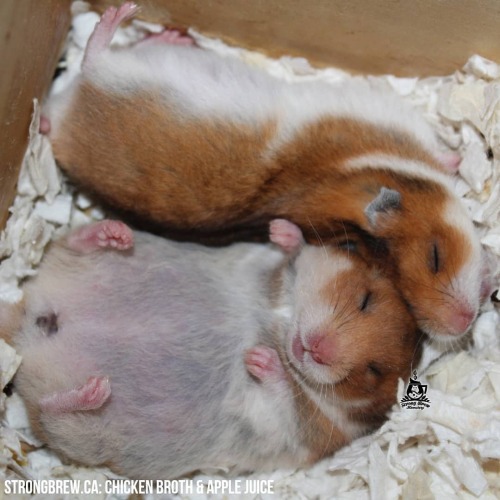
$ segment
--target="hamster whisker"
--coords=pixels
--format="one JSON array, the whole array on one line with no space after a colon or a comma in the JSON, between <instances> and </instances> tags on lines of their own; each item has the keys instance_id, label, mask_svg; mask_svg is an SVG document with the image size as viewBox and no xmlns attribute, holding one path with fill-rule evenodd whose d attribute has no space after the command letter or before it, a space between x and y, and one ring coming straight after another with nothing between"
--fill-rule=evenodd
<instances>
[{"instance_id":1,"label":"hamster whisker","mask_svg":"<svg viewBox=\"0 0 500 500\"><path fill-rule=\"evenodd\" d=\"M423 346L424 345L426 336L422 333L420 335L413 351L412 357L410 365L410 373L414 372L413 371L418 365L419 360L420 356L420 351ZM415 362L415 358L417 361L416 365Z\"/></svg>"},{"instance_id":2,"label":"hamster whisker","mask_svg":"<svg viewBox=\"0 0 500 500\"><path fill-rule=\"evenodd\" d=\"M323 250L326 257L328 256L328 253L325 245L319 233L313 224L310 218L308 216L308 222L312 229L315 235L319 242L321 247Z\"/></svg>"}]
</instances>

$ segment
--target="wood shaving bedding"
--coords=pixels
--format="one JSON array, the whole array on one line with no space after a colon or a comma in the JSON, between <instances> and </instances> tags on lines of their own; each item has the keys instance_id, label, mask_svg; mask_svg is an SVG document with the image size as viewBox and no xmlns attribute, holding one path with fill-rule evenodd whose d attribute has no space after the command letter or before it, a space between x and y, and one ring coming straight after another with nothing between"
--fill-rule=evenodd
<instances>
[{"instance_id":1,"label":"wood shaving bedding","mask_svg":"<svg viewBox=\"0 0 500 500\"><path fill-rule=\"evenodd\" d=\"M245 478L273 480L274 494L248 495L244 498L336 498L341 499L416 498L500 498L500 331L499 310L490 302L483 307L472 331L467 349L446 352L437 344L427 344L418 373L419 381L428 385L426 409L405 409L396 403L388 420L377 432L359 439L308 470L278 470L271 474L254 474ZM466 205L481 234L481 241L489 254L496 289L500 280L500 66L475 55L456 74L441 78L398 78L393 76L367 77L373 85L391 88L422 111L435 128L444 145L459 152L463 158L456 181L456 191ZM83 194L74 192L55 164L48 139L38 133L39 107L35 101L29 145L20 174L17 194L7 226L0 239L0 300L16 302L23 296L18 286L20 280L35 273L47 242L74 227L102 218L104 212ZM64 465L32 435L22 401L16 393L8 397L2 393L0 407L3 416L0 431L0 478L37 478L95 479L100 482L117 476L107 470ZM350 78L349 74L334 68L314 70L305 59L285 57L276 60L190 32L200 47L242 59L288 81L321 79L330 83ZM53 91L63 88L78 71L86 41L99 17L83 2L74 2L73 28L68 39L64 73L54 82ZM12 348L0 340L0 381L2 389L9 383L21 360ZM131 26L119 29L114 44L132 43L143 37L145 32L158 32L162 27L134 20ZM207 471L193 479L205 483L225 475L221 472L212 474ZM403 398L406 388L400 380L398 402ZM93 498L126 498L126 496L103 494ZM189 498L189 495L163 495L162 498ZM219 495L197 494L196 498L219 498Z\"/></svg>"}]
</instances>

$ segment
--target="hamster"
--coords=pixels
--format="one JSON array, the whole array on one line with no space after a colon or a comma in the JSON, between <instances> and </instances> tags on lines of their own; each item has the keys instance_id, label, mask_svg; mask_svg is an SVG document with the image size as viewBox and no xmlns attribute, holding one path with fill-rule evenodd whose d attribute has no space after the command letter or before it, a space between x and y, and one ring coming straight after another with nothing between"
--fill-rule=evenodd
<instances>
[{"instance_id":1,"label":"hamster","mask_svg":"<svg viewBox=\"0 0 500 500\"><path fill-rule=\"evenodd\" d=\"M170 241L148 233L133 232L122 222L106 220L79 229L53 245L45 255L37 275L25 283L23 304L12 340L23 359L13 384L25 401L35 430L42 440L69 460L91 466L106 465L116 472L132 478L165 479L179 477L200 469L223 468L235 473L308 465L380 425L394 401L399 377L406 379L421 356L421 335L412 317L387 278L356 256L332 248L303 245L300 230L285 219L271 222L270 238L278 246L244 243L218 248Z\"/></svg>"},{"instance_id":2,"label":"hamster","mask_svg":"<svg viewBox=\"0 0 500 500\"><path fill-rule=\"evenodd\" d=\"M406 103L358 78L334 85L318 82L286 83L235 58L223 57L165 36L174 43L139 43L128 49L111 50L108 45L119 22L133 16L137 6L129 2L118 9L108 8L87 44L82 73L70 88L50 99L45 110L56 160L71 178L117 208L140 215L170 230L222 238L229 232L242 239L262 231L273 218L289 219L301 228L309 242L329 243L347 228L359 231L387 250L383 257L395 271L395 280L423 331L444 340L453 340L466 333L479 312L482 281L482 260L480 243L470 216L453 190L451 176L445 172L458 168L457 156L441 154L431 127Z\"/></svg>"}]
</instances>

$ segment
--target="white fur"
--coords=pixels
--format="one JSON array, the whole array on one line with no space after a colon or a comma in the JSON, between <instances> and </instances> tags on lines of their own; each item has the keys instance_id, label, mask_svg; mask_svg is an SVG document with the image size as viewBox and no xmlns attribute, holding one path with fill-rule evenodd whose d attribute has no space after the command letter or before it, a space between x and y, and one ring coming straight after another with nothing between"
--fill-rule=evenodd
<instances>
[{"instance_id":1,"label":"white fur","mask_svg":"<svg viewBox=\"0 0 500 500\"><path fill-rule=\"evenodd\" d=\"M319 119L329 117L354 119L363 123L390 128L406 132L417 138L423 146L433 150L437 148L435 136L431 128L418 113L401 100L394 94L376 88L366 81L361 79L351 79L347 82L342 82L334 84L328 84L324 82L310 82L287 84L283 84L281 89L282 95L275 107L280 126L273 147L276 148L289 141L306 125Z\"/></svg>"},{"instance_id":2,"label":"white fur","mask_svg":"<svg viewBox=\"0 0 500 500\"><path fill-rule=\"evenodd\" d=\"M218 118L255 125L272 120L278 122L278 131L270 148L270 152L290 141L306 124L327 116L352 118L375 125L403 130L417 137L425 147L436 151L437 144L431 128L418 113L390 92L378 89L361 79L333 84L322 82L289 83L276 79L265 72L230 56L224 57L214 53L194 48L164 44L139 44L132 49L122 50L104 50L85 72L85 77L104 90L115 93L132 94L137 90L150 89L164 95L166 100L175 100L176 112L209 119Z\"/></svg>"},{"instance_id":3,"label":"white fur","mask_svg":"<svg viewBox=\"0 0 500 500\"><path fill-rule=\"evenodd\" d=\"M328 250L320 247L305 247L296 263L297 273L296 284L293 292L294 314L293 322L297 331L301 332L303 342L307 342L305 338L316 330L335 314L334 305L326 302L324 298L318 296L318 291L333 282L340 293L344 286L338 279L339 273L353 268L352 262L346 257L339 255L333 260Z\"/></svg>"},{"instance_id":4,"label":"white fur","mask_svg":"<svg viewBox=\"0 0 500 500\"><path fill-rule=\"evenodd\" d=\"M95 64L91 73L86 75L92 82L101 86L104 90L127 94L139 89L150 89L164 95L165 101L175 102L174 107L181 113L196 117L232 119L237 122L248 123L257 123L268 119L278 94L279 82L262 71L252 68L236 59L219 57L209 52L193 48L165 45L139 45L134 50L122 51L105 51Z\"/></svg>"},{"instance_id":5,"label":"white fur","mask_svg":"<svg viewBox=\"0 0 500 500\"><path fill-rule=\"evenodd\" d=\"M359 436L367 426L359 422L354 422L349 419L343 409L347 406L337 401L328 401L325 397L321 397L321 394L307 386L300 378L295 375L294 377L308 395L316 404L327 418L336 424L347 437ZM363 406L363 401L353 402L352 408L356 406L356 402Z\"/></svg>"},{"instance_id":6,"label":"white fur","mask_svg":"<svg viewBox=\"0 0 500 500\"><path fill-rule=\"evenodd\" d=\"M344 168L351 171L367 169L385 169L400 173L407 177L413 177L438 183L442 186L452 195L452 181L449 175L440 172L425 163L411 160L405 160L399 156L395 156L384 154L369 154L351 158L343 164Z\"/></svg>"},{"instance_id":7,"label":"white fur","mask_svg":"<svg viewBox=\"0 0 500 500\"><path fill-rule=\"evenodd\" d=\"M452 278L449 289L460 302L477 310L479 307L480 290L482 277L482 253L479 238L471 220L468 215L464 206L460 200L455 198L449 198L444 214L444 221L464 234L471 247L466 262L462 267ZM469 250L463 249L455 249L464 252Z\"/></svg>"},{"instance_id":8,"label":"white fur","mask_svg":"<svg viewBox=\"0 0 500 500\"><path fill-rule=\"evenodd\" d=\"M294 398L292 390L287 381L260 384L258 385L252 382L252 386L248 385L245 390L242 390L242 380L235 376L231 381L231 387L225 400L222 404L226 411L248 421L258 433L260 445L260 456L269 457L267 463L255 464L259 468L272 469L277 449L288 449L293 451L299 461L306 461L309 454L307 449L298 445L297 436L299 432L298 422L295 415ZM227 447L231 448L231 443L227 443ZM291 459L289 465L294 465ZM232 464L233 468L237 464Z\"/></svg>"},{"instance_id":9,"label":"white fur","mask_svg":"<svg viewBox=\"0 0 500 500\"><path fill-rule=\"evenodd\" d=\"M76 77L73 81L72 85L68 86L58 93L52 94L44 108L43 112L46 117L50 119L51 134L57 134L60 128L62 122L66 117L68 112L74 99L75 94L78 89L80 78Z\"/></svg>"}]
</instances>

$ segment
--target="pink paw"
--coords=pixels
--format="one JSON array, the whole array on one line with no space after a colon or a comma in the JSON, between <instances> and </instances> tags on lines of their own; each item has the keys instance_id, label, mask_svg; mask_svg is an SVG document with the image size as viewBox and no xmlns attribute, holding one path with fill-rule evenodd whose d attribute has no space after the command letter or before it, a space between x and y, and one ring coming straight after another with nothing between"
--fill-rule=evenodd
<instances>
[{"instance_id":1,"label":"pink paw","mask_svg":"<svg viewBox=\"0 0 500 500\"><path fill-rule=\"evenodd\" d=\"M89 225L77 230L68 237L68 246L74 250L84 253L96 250L96 249L109 247L118 250L127 250L133 246L133 233L131 229L123 223L119 221L105 220L100 222Z\"/></svg>"},{"instance_id":2,"label":"pink paw","mask_svg":"<svg viewBox=\"0 0 500 500\"><path fill-rule=\"evenodd\" d=\"M270 241L278 245L286 252L292 252L298 250L304 242L302 233L299 227L292 223L284 219L275 219L270 222Z\"/></svg>"},{"instance_id":3,"label":"pink paw","mask_svg":"<svg viewBox=\"0 0 500 500\"><path fill-rule=\"evenodd\" d=\"M106 220L101 223L96 234L98 246L102 248L109 247L119 250L125 250L131 248L133 244L133 234L130 228L123 223L118 221Z\"/></svg>"},{"instance_id":4,"label":"pink paw","mask_svg":"<svg viewBox=\"0 0 500 500\"><path fill-rule=\"evenodd\" d=\"M188 35L182 33L181 31L173 29L167 29L162 32L157 34L152 34L148 36L148 37L141 41L141 44L148 43L165 43L175 45L187 46L191 46L195 45L195 41Z\"/></svg>"},{"instance_id":5,"label":"pink paw","mask_svg":"<svg viewBox=\"0 0 500 500\"><path fill-rule=\"evenodd\" d=\"M109 381L107 377L90 377L85 384L75 389L55 393L45 397L40 400L40 406L42 410L49 413L56 414L78 411L84 411L98 409L107 401L111 394L111 389Z\"/></svg>"},{"instance_id":6,"label":"pink paw","mask_svg":"<svg viewBox=\"0 0 500 500\"><path fill-rule=\"evenodd\" d=\"M263 382L267 380L283 380L286 378L286 374L280 359L276 351L271 348L263 346L256 346L245 353L245 365L250 374Z\"/></svg>"},{"instance_id":7,"label":"pink paw","mask_svg":"<svg viewBox=\"0 0 500 500\"><path fill-rule=\"evenodd\" d=\"M109 38L109 43L120 23L133 17L139 8L134 2L126 2L117 8L112 6L107 8L103 14L94 31L92 36L96 35L104 37Z\"/></svg>"},{"instance_id":8,"label":"pink paw","mask_svg":"<svg viewBox=\"0 0 500 500\"><path fill-rule=\"evenodd\" d=\"M126 2L118 8L114 7L108 7L95 27L88 41L85 52L83 63L83 68L87 68L99 53L108 48L117 29L121 22L133 17L138 10L138 6L132 2Z\"/></svg>"}]
</instances>

